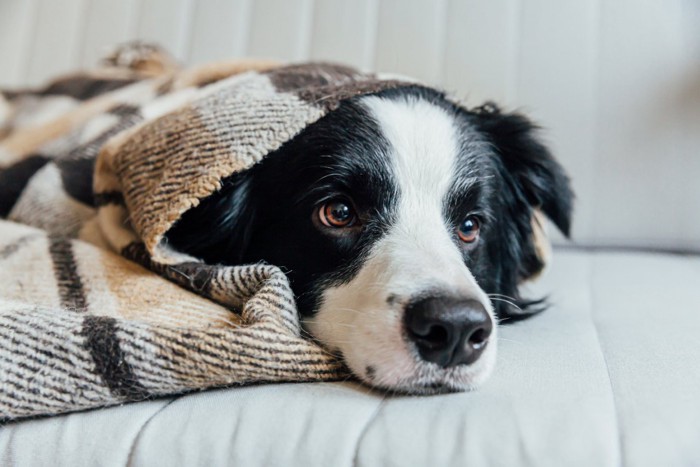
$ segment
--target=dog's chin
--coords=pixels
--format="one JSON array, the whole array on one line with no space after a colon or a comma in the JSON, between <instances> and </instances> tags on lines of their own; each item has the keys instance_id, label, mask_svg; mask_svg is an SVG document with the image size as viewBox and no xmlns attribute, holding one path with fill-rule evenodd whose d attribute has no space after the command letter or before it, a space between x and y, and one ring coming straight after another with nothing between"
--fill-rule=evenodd
<instances>
[{"instance_id":1,"label":"dog's chin","mask_svg":"<svg viewBox=\"0 0 700 467\"><path fill-rule=\"evenodd\" d=\"M398 359L397 365L392 365L390 360L384 360L373 365L371 361L358 365L351 363L353 359L351 355L346 356L346 362L355 375L359 377L364 383L383 391L399 394L412 395L429 395L470 391L477 389L490 377L495 366L496 356L496 346L494 345L486 349L480 358L475 363L468 365L458 365L453 367L445 368L433 363L422 361L413 351ZM401 367L405 371L396 371ZM372 368L368 373L367 368Z\"/></svg>"}]
</instances>

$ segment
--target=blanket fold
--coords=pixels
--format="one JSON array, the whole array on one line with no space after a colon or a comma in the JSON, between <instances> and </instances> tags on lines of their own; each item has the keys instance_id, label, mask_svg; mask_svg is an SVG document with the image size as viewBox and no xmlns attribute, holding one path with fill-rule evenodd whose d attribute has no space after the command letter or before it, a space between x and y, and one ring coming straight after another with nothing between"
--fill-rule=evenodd
<instances>
[{"instance_id":1,"label":"blanket fold","mask_svg":"<svg viewBox=\"0 0 700 467\"><path fill-rule=\"evenodd\" d=\"M0 308L0 414L6 419L59 413L109 405L205 388L264 382L336 380L346 373L336 358L312 342L301 337L293 299L284 274L273 266L261 265L221 268L198 268L194 265L161 268L161 272L188 288L229 306L224 307L191 293L123 258L80 241L51 236L42 231L0 220L0 277L4 285Z\"/></svg>"}]
</instances>

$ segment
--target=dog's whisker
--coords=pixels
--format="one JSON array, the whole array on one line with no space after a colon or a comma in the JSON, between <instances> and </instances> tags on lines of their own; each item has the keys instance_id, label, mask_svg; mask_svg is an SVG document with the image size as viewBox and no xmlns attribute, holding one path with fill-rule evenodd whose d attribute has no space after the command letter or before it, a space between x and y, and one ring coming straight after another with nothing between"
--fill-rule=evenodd
<instances>
[{"instance_id":1,"label":"dog's whisker","mask_svg":"<svg viewBox=\"0 0 700 467\"><path fill-rule=\"evenodd\" d=\"M491 300L493 300L507 303L517 308L519 308L519 306L512 301L507 299L501 298L492 297Z\"/></svg>"},{"instance_id":2,"label":"dog's whisker","mask_svg":"<svg viewBox=\"0 0 700 467\"><path fill-rule=\"evenodd\" d=\"M508 295L495 293L487 294L487 296L490 298L494 297L501 298L505 298L514 301L516 301L516 298L513 297Z\"/></svg>"},{"instance_id":3,"label":"dog's whisker","mask_svg":"<svg viewBox=\"0 0 700 467\"><path fill-rule=\"evenodd\" d=\"M491 297L491 300L500 301L508 304L522 312L524 312L524 310L519 306L515 303L509 300L504 299L500 298ZM502 321L504 320L499 320Z\"/></svg>"}]
</instances>

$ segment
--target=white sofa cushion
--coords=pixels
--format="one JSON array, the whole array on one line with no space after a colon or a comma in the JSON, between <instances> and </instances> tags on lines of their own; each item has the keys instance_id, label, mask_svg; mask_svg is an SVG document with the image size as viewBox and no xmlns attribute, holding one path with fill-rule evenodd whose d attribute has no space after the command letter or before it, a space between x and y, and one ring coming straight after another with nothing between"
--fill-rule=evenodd
<instances>
[{"instance_id":1,"label":"white sofa cushion","mask_svg":"<svg viewBox=\"0 0 700 467\"><path fill-rule=\"evenodd\" d=\"M700 257L651 254L557 251L553 267L536 289L551 292L552 308L540 316L502 328L497 369L491 380L478 392L426 397L385 396L353 383L268 385L215 391L52 418L9 424L0 429L0 465L240 465L401 465L544 465L617 466L700 465L700 338Z\"/></svg>"}]
</instances>

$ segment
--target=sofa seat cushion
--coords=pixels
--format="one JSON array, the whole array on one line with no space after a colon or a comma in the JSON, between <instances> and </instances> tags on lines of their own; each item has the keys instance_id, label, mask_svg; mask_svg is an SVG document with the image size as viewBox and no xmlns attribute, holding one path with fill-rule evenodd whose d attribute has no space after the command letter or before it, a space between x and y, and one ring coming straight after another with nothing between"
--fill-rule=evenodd
<instances>
[{"instance_id":1,"label":"sofa seat cushion","mask_svg":"<svg viewBox=\"0 0 700 467\"><path fill-rule=\"evenodd\" d=\"M557 250L552 267L531 292L550 295L551 308L537 317L500 328L498 366L492 378L477 392L425 397L386 396L352 382L253 386L206 392L56 417L7 424L0 429L0 465L252 465L401 465L487 465L618 466L699 465L700 457L700 257L643 253Z\"/></svg>"}]
</instances>

